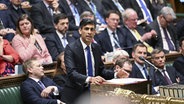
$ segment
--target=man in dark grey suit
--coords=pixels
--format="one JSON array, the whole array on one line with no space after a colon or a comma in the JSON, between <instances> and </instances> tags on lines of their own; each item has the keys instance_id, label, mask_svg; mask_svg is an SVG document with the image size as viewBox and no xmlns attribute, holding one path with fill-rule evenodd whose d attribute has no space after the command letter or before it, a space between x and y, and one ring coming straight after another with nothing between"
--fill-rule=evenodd
<instances>
[{"instance_id":1,"label":"man in dark grey suit","mask_svg":"<svg viewBox=\"0 0 184 104\"><path fill-rule=\"evenodd\" d=\"M58 14L54 16L54 23L56 30L54 33L52 33L44 35L45 39L45 42L50 54L51 54L53 60L55 61L57 60L57 56L62 52L63 52L67 44L72 42L75 41L75 37L74 39L73 34L72 32L68 32L69 22L68 17L64 14Z\"/></svg>"},{"instance_id":2,"label":"man in dark grey suit","mask_svg":"<svg viewBox=\"0 0 184 104\"><path fill-rule=\"evenodd\" d=\"M49 78L45 76L44 75L43 67L39 62L37 59L33 58L28 60L23 63L23 69L26 75L28 75L28 78L22 83L20 87L20 91L22 99L25 104L66 104L61 101L60 97L62 89L62 88L57 85Z\"/></svg>"},{"instance_id":3,"label":"man in dark grey suit","mask_svg":"<svg viewBox=\"0 0 184 104\"><path fill-rule=\"evenodd\" d=\"M164 51L161 49L156 49L152 52L151 57L152 62L158 69L157 71L156 69L154 76L155 74L155 77L154 82L153 82L155 86L168 85L170 85L174 83L184 84L184 77L178 72L176 70L173 66L166 66L165 63L166 60Z\"/></svg>"},{"instance_id":4,"label":"man in dark grey suit","mask_svg":"<svg viewBox=\"0 0 184 104\"><path fill-rule=\"evenodd\" d=\"M157 16L157 19L153 22L148 25L146 29L154 29L156 31L157 35L157 37L154 44L153 45L154 48L163 48L166 53L173 52L177 51L178 49L178 40L175 27L174 27L172 22L176 17L176 16L172 8L168 7L163 7L160 12L159 16Z\"/></svg>"},{"instance_id":5,"label":"man in dark grey suit","mask_svg":"<svg viewBox=\"0 0 184 104\"><path fill-rule=\"evenodd\" d=\"M104 69L104 65L101 58L101 53L100 48L96 43L92 42L95 32L95 23L93 20L89 19L83 19L80 23L79 33L81 34L81 38L72 43L67 45L65 51L65 55L64 60L65 58L65 64L67 72L68 79L64 88L62 97L63 101L64 101L68 104L74 103L76 99L86 92L88 92L89 94L90 83L97 84L99 85L107 79L117 78L121 77L124 73L124 71L122 70L115 73L111 70L108 70Z\"/></svg>"}]
</instances>

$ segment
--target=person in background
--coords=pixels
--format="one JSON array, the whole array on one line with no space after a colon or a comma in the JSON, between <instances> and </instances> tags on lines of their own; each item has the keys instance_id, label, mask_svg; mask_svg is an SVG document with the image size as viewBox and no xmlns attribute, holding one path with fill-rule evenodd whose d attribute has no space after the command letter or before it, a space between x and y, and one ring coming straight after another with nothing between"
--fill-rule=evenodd
<instances>
[{"instance_id":1,"label":"person in background","mask_svg":"<svg viewBox=\"0 0 184 104\"><path fill-rule=\"evenodd\" d=\"M155 79L153 81L154 86L169 85L173 84L174 83L184 84L184 76L183 76L178 72L176 70L173 66L166 66L166 61L165 54L163 50L164 49L154 49L154 50L151 55L151 61L158 69L156 70L154 76L155 74Z\"/></svg>"},{"instance_id":2,"label":"person in background","mask_svg":"<svg viewBox=\"0 0 184 104\"><path fill-rule=\"evenodd\" d=\"M66 83L67 75L65 74L67 74L65 65L64 60L64 52L63 52L59 54L58 57L56 67L56 69L53 76L54 76L53 79L53 81L57 84L62 87L64 87L64 86Z\"/></svg>"},{"instance_id":3,"label":"person in background","mask_svg":"<svg viewBox=\"0 0 184 104\"><path fill-rule=\"evenodd\" d=\"M172 52L176 53L178 51L179 47L178 43L178 39L176 31L176 29L173 23L172 23L173 21L176 17L176 15L171 7L163 7L160 12L159 16L157 16L157 17L153 22L148 25L147 26L146 28L149 32L150 28L151 30L155 30L157 34L157 36L155 40L153 45L151 45L155 48L163 48L166 53L174 53Z\"/></svg>"},{"instance_id":4,"label":"person in background","mask_svg":"<svg viewBox=\"0 0 184 104\"><path fill-rule=\"evenodd\" d=\"M71 42L75 41L74 34L73 34L70 32L68 32L69 25L69 21L67 16L64 14L56 14L54 17L54 24L56 31L53 33L49 33L44 35L45 39L45 42L50 54L51 54L53 62L57 60L57 56L62 52L63 52L67 44L71 43Z\"/></svg>"},{"instance_id":5,"label":"person in background","mask_svg":"<svg viewBox=\"0 0 184 104\"><path fill-rule=\"evenodd\" d=\"M116 50L118 51L114 51L113 56L113 62L116 63L116 60L123 58L128 59L129 58L129 54L124 50Z\"/></svg>"},{"instance_id":6,"label":"person in background","mask_svg":"<svg viewBox=\"0 0 184 104\"><path fill-rule=\"evenodd\" d=\"M117 61L115 63L115 70L113 71L117 72L121 70L124 70L125 71L124 74L123 78L128 78L132 70L132 64L130 60L126 58L121 58L117 59Z\"/></svg>"},{"instance_id":7,"label":"person in background","mask_svg":"<svg viewBox=\"0 0 184 104\"><path fill-rule=\"evenodd\" d=\"M20 87L20 92L22 99L25 104L66 104L62 102L60 98L62 90L63 89L56 84L49 78L44 75L44 73L42 63L40 63L40 61L35 58L32 58L27 60L23 63L23 70L27 76L28 78L23 82L22 83Z\"/></svg>"},{"instance_id":8,"label":"person in background","mask_svg":"<svg viewBox=\"0 0 184 104\"><path fill-rule=\"evenodd\" d=\"M123 17L123 21L125 26L123 26L123 31L127 38L126 39L127 49L125 49L130 55L132 52L132 48L134 45L138 43L142 43L147 46L148 52L151 53L153 49L152 45L154 42L156 35L157 37L157 32L156 34L155 30L151 30L148 32L143 29L143 27L137 25L138 20L138 16L136 11L130 8L127 8L124 12Z\"/></svg>"},{"instance_id":9,"label":"person in background","mask_svg":"<svg viewBox=\"0 0 184 104\"><path fill-rule=\"evenodd\" d=\"M40 62L40 63L44 64L48 64L53 62L50 54L49 53L44 41L41 35L36 33L35 32L35 31L32 20L29 18L27 14L24 14L18 19L17 24L17 33L14 37L12 41L12 45L14 48L18 53L20 57L23 62L29 59L33 58L37 58Z\"/></svg>"},{"instance_id":10,"label":"person in background","mask_svg":"<svg viewBox=\"0 0 184 104\"><path fill-rule=\"evenodd\" d=\"M184 66L184 37L181 37L179 41L180 51L181 54L183 54L174 61L173 65L178 72L184 76L184 68L183 70Z\"/></svg>"},{"instance_id":11,"label":"person in background","mask_svg":"<svg viewBox=\"0 0 184 104\"><path fill-rule=\"evenodd\" d=\"M20 58L18 54L10 44L7 40L3 39L2 35L1 37L0 35L0 76L3 77L1 76L6 76L10 74L14 74L15 70L14 69L14 65L19 62Z\"/></svg>"},{"instance_id":12,"label":"person in background","mask_svg":"<svg viewBox=\"0 0 184 104\"><path fill-rule=\"evenodd\" d=\"M105 20L107 24L107 28L100 32L99 34L95 35L95 38L97 42L101 47L101 51L104 53L108 52L112 52L117 50L122 49L126 47L126 37L121 28L120 26L119 28L120 16L119 12L114 10L109 10L111 11L108 11L106 15Z\"/></svg>"}]
</instances>

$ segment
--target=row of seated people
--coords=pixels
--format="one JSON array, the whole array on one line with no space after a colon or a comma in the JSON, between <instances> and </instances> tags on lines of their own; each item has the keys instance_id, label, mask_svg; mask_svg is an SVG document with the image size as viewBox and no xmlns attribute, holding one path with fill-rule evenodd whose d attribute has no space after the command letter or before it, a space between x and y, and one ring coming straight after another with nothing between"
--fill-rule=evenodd
<instances>
[{"instance_id":1,"label":"row of seated people","mask_svg":"<svg viewBox=\"0 0 184 104\"><path fill-rule=\"evenodd\" d=\"M69 19L69 30L77 30L80 22L80 16L85 10L90 11L95 15L96 21L99 24L106 24L104 19L106 11L111 10L116 10L120 13L126 9L127 8L133 8L138 14L138 20L143 19L147 20L147 16L151 18L151 21L155 20L155 19L158 14L154 12L160 12L160 8L166 5L166 1L164 0L151 0L151 2L148 0L141 0L142 2L138 0L135 3L134 0L130 1L124 0L107 0L84 0L80 1L76 0L54 0L50 1L44 0L45 1L38 0L34 1L30 0L29 1L32 6L30 6L28 2L24 1L21 5L21 1L11 0L10 2L4 1L2 0L1 2L6 4L8 9L9 10L1 10L2 14L0 18L2 19L5 28L11 28L15 29L16 27L16 21L17 21L20 14L24 14L25 13L29 15L30 15L33 20L35 27L39 30L40 34L42 34L53 33L55 29L54 26L52 18L53 18L53 14L58 13L66 13ZM10 35L6 35L6 36L10 41L13 37L13 36L12 34ZM152 2L154 6L158 3L161 7L154 8L151 4ZM144 6L148 12L149 13L144 13L144 8L140 5L144 5ZM28 10L24 10L25 7L32 7ZM120 24L123 24L122 19L121 17L120 22ZM51 6L53 7L50 11L49 7ZM104 27L104 25L103 25L99 27ZM114 5L109 5L109 4L113 4ZM157 9L159 10L154 10Z\"/></svg>"},{"instance_id":2,"label":"row of seated people","mask_svg":"<svg viewBox=\"0 0 184 104\"><path fill-rule=\"evenodd\" d=\"M50 79L44 76L42 64L39 64L39 61L35 59L31 59L27 61L23 64L25 72L27 73L28 77L28 79L24 81L21 85L21 92L22 98L24 102L25 103L32 104L30 103L39 104L41 101L45 104L49 102L55 104L64 104L64 102L68 104L78 104L78 98L81 99L81 97L84 93L85 91L85 99L82 100L88 100L88 94L86 97L86 93L90 94L89 93L89 89L87 85L86 84L87 82L71 88L67 85L70 83L71 84L69 80L73 80L72 84L83 83L79 81L73 81L75 80L69 78L73 77L68 73L70 71L65 65L64 53L61 53L58 58L56 70L53 79L53 81ZM149 75L155 89L158 89L159 86L168 85L175 83L183 84L184 82L183 81L184 77L175 70L174 67L170 66L165 66L165 55L163 50L159 49L155 49L151 55L152 59L152 63L158 68L157 70L152 67L150 67L150 71L146 70L146 72L142 69L138 69L142 67L142 66L149 67L148 65L139 59L139 56L146 57L146 54L147 50L145 45L141 44L137 44L134 48L135 49L132 54L133 54L134 58L134 62L132 63L126 57L127 54L123 55L125 57L123 58L118 57L120 58L115 57L116 59L115 66L111 70L115 72L123 71L120 73L122 73L120 78L128 78L126 77L135 78L143 78L147 79L148 75ZM100 85L100 83L94 82L88 82L91 83ZM76 95L75 95L77 89L78 90L77 92L81 92ZM84 76L93 77L87 75L83 74L83 78ZM60 92L58 95L55 93L59 91ZM66 99L69 95L70 99ZM81 72L75 72L75 74L79 73ZM69 93L65 93L66 90ZM42 82L43 85L39 84ZM33 95L31 96L26 96L28 95ZM167 76L168 79L166 79L166 76ZM166 75L164 73L168 73ZM103 79L104 83L105 79ZM99 81L100 79L96 80ZM65 55L67 55L66 52ZM97 77L100 78L100 76ZM109 69L104 69L107 70ZM94 75L93 78L95 77Z\"/></svg>"},{"instance_id":3,"label":"row of seated people","mask_svg":"<svg viewBox=\"0 0 184 104\"><path fill-rule=\"evenodd\" d=\"M78 39L80 36L77 30L76 32L76 36L69 33L67 33L69 20L68 20L67 16L61 14L59 14L55 16L54 21L56 29L55 34L50 34L44 35L44 40L43 39L40 35L30 35L33 34L37 34L34 29L33 27L33 23L30 18L26 15L22 15L19 19L17 24L19 25L18 29L17 30L18 35L15 36L12 42L12 45L18 53L21 59L21 61L24 61L32 57L36 57L40 58L40 61L44 64L52 63L52 59L53 60L55 61L57 56L63 51L67 43L73 42L77 36ZM136 12L132 9L127 9L124 13L124 23L127 25L118 27L118 24L120 17L117 11L109 11L107 14L106 21L107 25L107 29L106 29L97 35L95 35L96 41L101 47L103 53L114 51L118 49L123 49L130 53L132 48L135 43L140 42L141 42L148 46L148 45L145 41L151 38L153 38L155 46L153 44L152 47L148 47L148 51L150 52L149 48L150 49L159 47L163 48L167 52L171 52L178 49L177 40L174 36L176 35L172 36L174 34L170 33L170 34L169 38L170 42L167 42L163 35L163 31L161 28L161 35L159 31L160 30L150 30L152 31L144 34L143 29L138 30L140 29L137 27L137 17L138 19ZM173 29L168 27L172 24L169 24L173 19L175 15L172 9L168 7L164 7L161 12L161 13L158 17L158 21L162 21L162 25L168 28L168 29L167 33L174 31ZM137 29L143 36L141 38L140 34L137 38L135 33L133 32ZM89 14L90 18L94 19L94 16L91 14ZM112 34L113 30L116 33ZM45 40L46 43L46 47L44 41ZM26 24L28 26L23 26ZM158 31L157 33L154 31ZM171 44L171 48L170 50L170 46ZM51 58L50 56L51 53Z\"/></svg>"},{"instance_id":4,"label":"row of seated people","mask_svg":"<svg viewBox=\"0 0 184 104\"><path fill-rule=\"evenodd\" d=\"M158 69L157 70L153 69L149 71L143 70L143 67L147 65L139 59L142 57L147 58L147 47L143 44L140 43L134 46L132 53L132 58L133 56L135 62L133 65L131 70L131 64L128 62L129 68L125 67L121 68L121 65L114 70L108 70L104 69L104 65L101 59L101 53L99 45L93 42L93 38L95 34L95 24L94 20L88 19L83 19L80 24L79 34L81 34L81 38L67 45L65 49L64 58L64 62L66 69L66 82L62 88L61 94L61 101L52 99L54 95L58 95L58 89L50 85L57 86L51 80L44 77L42 64L44 63L38 59L38 60L27 61L23 64L25 71L29 77L26 81L22 83L21 88L21 92L23 99L24 103L38 103L41 101L46 102L52 102L55 104L62 104L62 100L68 104L72 103L82 94L89 91L89 84L91 83L99 85L108 79L117 78L127 77L142 78L147 78L149 74L153 82L153 86L165 85L175 83L183 83L183 76L178 73L173 67L171 68L165 68L165 56L164 52L157 49L153 51L152 56L153 62ZM28 23L28 19L20 20L20 24L29 25L32 23ZM34 41L33 43L38 45L31 45L33 46L37 46L37 50L41 52L39 45ZM166 69L167 75L162 74L162 70L164 70ZM44 88L41 83L37 83L40 79L44 85ZM163 76L168 77L168 79L164 79ZM28 28L22 28L26 30ZM61 74L57 75L61 77ZM62 60L61 63L59 64L63 64ZM43 87L41 90L41 86ZM130 71L132 72L129 74ZM51 93L54 92L54 94ZM24 51L26 50L21 50Z\"/></svg>"}]
</instances>

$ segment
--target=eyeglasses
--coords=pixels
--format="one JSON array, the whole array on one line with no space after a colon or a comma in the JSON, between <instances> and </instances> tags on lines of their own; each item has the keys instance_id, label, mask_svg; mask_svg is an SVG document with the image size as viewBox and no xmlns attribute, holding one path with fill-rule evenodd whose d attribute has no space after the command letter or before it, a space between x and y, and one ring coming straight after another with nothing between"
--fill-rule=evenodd
<instances>
[{"instance_id":1,"label":"eyeglasses","mask_svg":"<svg viewBox=\"0 0 184 104\"><path fill-rule=\"evenodd\" d=\"M167 23L171 23L173 21L169 21L166 19L167 18L163 16L163 17Z\"/></svg>"}]
</instances>

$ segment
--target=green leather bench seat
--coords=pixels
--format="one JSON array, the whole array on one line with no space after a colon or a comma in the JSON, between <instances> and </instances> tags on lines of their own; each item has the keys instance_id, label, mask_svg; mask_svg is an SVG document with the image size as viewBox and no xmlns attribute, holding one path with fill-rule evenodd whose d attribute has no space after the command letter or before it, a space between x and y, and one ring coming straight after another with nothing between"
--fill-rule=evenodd
<instances>
[{"instance_id":1,"label":"green leather bench seat","mask_svg":"<svg viewBox=\"0 0 184 104\"><path fill-rule=\"evenodd\" d=\"M17 87L12 87L0 89L0 104L23 104L20 93L20 87L19 86Z\"/></svg>"}]
</instances>

